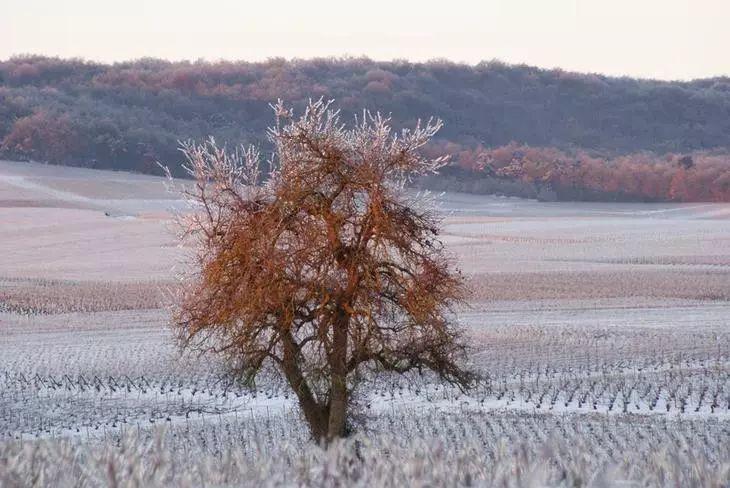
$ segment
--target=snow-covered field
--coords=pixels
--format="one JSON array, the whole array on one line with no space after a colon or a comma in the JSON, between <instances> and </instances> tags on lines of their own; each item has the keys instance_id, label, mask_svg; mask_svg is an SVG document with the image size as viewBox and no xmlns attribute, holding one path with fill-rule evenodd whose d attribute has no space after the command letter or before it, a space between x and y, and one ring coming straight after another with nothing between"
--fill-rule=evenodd
<instances>
[{"instance_id":1,"label":"snow-covered field","mask_svg":"<svg viewBox=\"0 0 730 488\"><path fill-rule=\"evenodd\" d=\"M459 316L471 339L470 360L488 379L468 396L426 377L416 380L380 379L358 398L358 415L366 420L358 436L333 452L310 446L290 395L276 379L263 380L253 392L230 383L215 358L180 356L166 327L166 295L186 250L178 247L170 227L171 210L182 206L157 177L0 161L0 391L0 486L24 485L41 472L40 485L85 483L92 487L138 476L141 485L309 484L318 485L426 484L595 485L629 480L641 485L726 486L730 479L730 205L549 203L459 194L435 196L444 220L443 237L474 286L470 304Z\"/></svg>"}]
</instances>

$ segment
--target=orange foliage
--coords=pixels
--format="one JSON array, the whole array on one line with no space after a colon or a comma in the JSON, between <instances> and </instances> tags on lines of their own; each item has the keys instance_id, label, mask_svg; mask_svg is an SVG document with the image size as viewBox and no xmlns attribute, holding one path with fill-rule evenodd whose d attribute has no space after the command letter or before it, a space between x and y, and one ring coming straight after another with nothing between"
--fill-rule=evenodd
<instances>
[{"instance_id":1,"label":"orange foliage","mask_svg":"<svg viewBox=\"0 0 730 488\"><path fill-rule=\"evenodd\" d=\"M500 176L543 185L552 189L567 199L574 198L586 192L598 195L612 194L626 198L651 201L676 201L680 202L701 201L730 202L730 161L727 155L714 155L708 152L694 153L691 157L668 154L663 158L650 153L639 153L613 158L593 157L583 150L570 154L554 148L532 147L512 143L506 146L483 151L479 154L481 169L493 172ZM473 154L460 164L466 169L473 168Z\"/></svg>"},{"instance_id":2,"label":"orange foliage","mask_svg":"<svg viewBox=\"0 0 730 488\"><path fill-rule=\"evenodd\" d=\"M73 154L79 143L79 138L69 117L57 115L42 110L17 120L2 142L2 149L13 154L27 155L37 159L57 161L65 159L68 155Z\"/></svg>"},{"instance_id":3,"label":"orange foliage","mask_svg":"<svg viewBox=\"0 0 730 488\"><path fill-rule=\"evenodd\" d=\"M211 143L184 145L190 173L198 182L184 190L200 211L183 217L186 234L199 237L196 272L184 290L175 324L185 345L227 353L232 369L252 380L266 363L278 368L294 392L314 437L330 439L344 435L349 401L363 372L432 370L445 379L466 388L474 377L456 363L465 348L452 318L452 306L463 298L463 279L452 267L438 236L439 221L428 210L418 208L408 201L402 186L405 177L431 173L445 164L445 158L423 159L419 150L441 126L429 123L393 137L388 119L367 114L353 130L343 127L336 112L320 101L310 103L303 117L296 119L280 104L276 106L277 126L268 130L278 164L265 182L260 182L259 153L252 149L231 154Z\"/></svg>"}]
</instances>

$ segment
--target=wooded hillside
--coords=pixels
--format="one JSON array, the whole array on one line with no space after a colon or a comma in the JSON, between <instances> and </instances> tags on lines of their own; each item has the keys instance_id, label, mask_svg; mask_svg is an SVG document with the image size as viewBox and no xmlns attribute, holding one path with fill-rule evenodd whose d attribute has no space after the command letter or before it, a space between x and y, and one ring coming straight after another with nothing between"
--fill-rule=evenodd
<instances>
[{"instance_id":1,"label":"wooded hillside","mask_svg":"<svg viewBox=\"0 0 730 488\"><path fill-rule=\"evenodd\" d=\"M491 181L476 191L491 191L492 182L504 192L532 196L548 190L557 198L640 199L727 199L730 160L725 149L730 147L730 78L669 82L589 75L492 62L471 66L442 61L415 63L403 61L377 62L366 59L271 60L259 63L235 62L171 62L149 59L107 65L79 60L26 56L0 61L0 157L155 173L157 159L172 165L183 158L177 150L179 139L214 137L229 144L263 143L265 128L273 122L269 103L280 97L299 107L309 98L334 98L347 117L367 108L393 114L395 127L414 124L417 119L436 115L446 123L434 147L454 153L457 166L438 183L456 182L448 188L468 190L474 176ZM647 160L664 176L649 179L671 181L676 171L707 170L702 185L711 185L715 190L697 196L656 181L648 190L590 187L588 191L569 191L550 174L537 177L483 168L490 152L514 142L544 154L543 169L558 156L580 167L590 157L592 172L601 164L611 172L618 171L615 161L622 160L621 172L631 171L633 161L644 168ZM682 168L677 161L689 155L698 164ZM573 178L570 184L581 185L590 178Z\"/></svg>"}]
</instances>

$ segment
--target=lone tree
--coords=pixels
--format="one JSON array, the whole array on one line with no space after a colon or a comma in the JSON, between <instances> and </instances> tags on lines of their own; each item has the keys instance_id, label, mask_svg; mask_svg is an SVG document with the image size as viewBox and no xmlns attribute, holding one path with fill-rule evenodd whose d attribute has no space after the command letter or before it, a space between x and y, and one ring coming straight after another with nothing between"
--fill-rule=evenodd
<instances>
[{"instance_id":1,"label":"lone tree","mask_svg":"<svg viewBox=\"0 0 730 488\"><path fill-rule=\"evenodd\" d=\"M235 374L251 381L268 363L281 373L293 390L314 438L327 441L345 435L348 406L359 377L385 371L400 373L429 370L464 389L470 385L474 375L457 365L465 348L452 320L453 306L463 299L464 283L460 273L453 271L438 236L438 221L433 214L409 204L403 188L409 177L435 172L447 159L424 160L417 152L442 126L439 120L393 135L389 119L368 113L352 128L346 128L328 102L310 102L304 114L298 118L280 102L274 107L277 124L267 132L275 151L269 174L262 176L259 153L252 148L229 152L210 141L203 144L183 143L187 169L196 182L182 189L198 210L184 217L184 235L197 237L197 264L184 289L173 320L185 348L223 353Z\"/></svg>"}]
</instances>

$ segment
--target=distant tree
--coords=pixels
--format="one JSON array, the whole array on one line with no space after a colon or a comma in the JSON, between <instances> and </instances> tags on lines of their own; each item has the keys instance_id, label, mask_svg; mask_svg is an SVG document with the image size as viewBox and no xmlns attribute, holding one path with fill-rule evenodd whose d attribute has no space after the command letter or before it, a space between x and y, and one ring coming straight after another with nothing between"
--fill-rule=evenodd
<instances>
[{"instance_id":1,"label":"distant tree","mask_svg":"<svg viewBox=\"0 0 730 488\"><path fill-rule=\"evenodd\" d=\"M2 141L1 149L15 156L26 157L48 161L62 161L70 159L77 151L81 144L80 138L69 116L57 115L41 110L28 116L17 119L9 132Z\"/></svg>"},{"instance_id":2,"label":"distant tree","mask_svg":"<svg viewBox=\"0 0 730 488\"><path fill-rule=\"evenodd\" d=\"M409 177L432 173L445 164L445 158L425 159L418 152L441 126L440 122L430 123L393 135L387 118L368 114L352 129L345 128L328 103L310 102L300 119L280 103L275 108L277 125L268 131L277 163L265 181L261 181L259 155L253 148L231 153L213 143L183 145L188 168L195 182L184 190L198 211L182 218L186 236L197 236L197 262L173 319L184 347L222 353L236 375L250 382L267 364L275 366L293 390L314 438L328 440L344 436L352 395L365 373L431 370L447 381L467 389L475 376L458 364L464 350L459 331L452 321L452 308L462 300L465 290L461 274L453 269L438 237L439 222L429 210L412 205L402 190Z\"/></svg>"}]
</instances>

